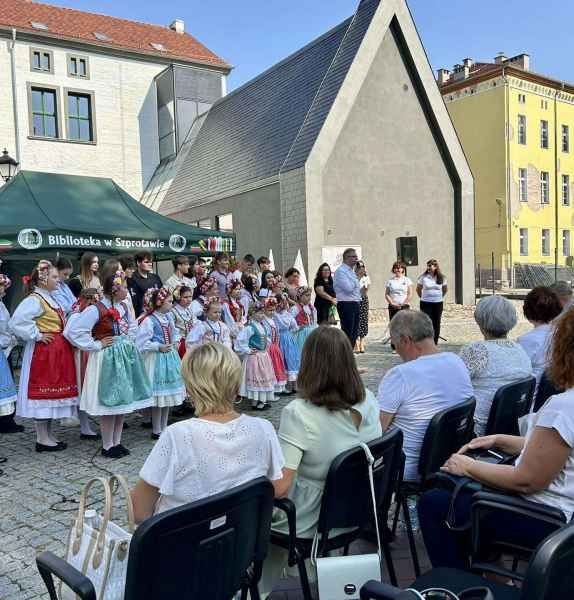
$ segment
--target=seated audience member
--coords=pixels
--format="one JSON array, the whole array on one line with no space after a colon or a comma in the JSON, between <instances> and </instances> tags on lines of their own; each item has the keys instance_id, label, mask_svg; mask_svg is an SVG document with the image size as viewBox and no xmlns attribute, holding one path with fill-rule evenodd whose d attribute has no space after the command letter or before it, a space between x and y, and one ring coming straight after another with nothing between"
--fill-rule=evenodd
<instances>
[{"instance_id":1,"label":"seated audience member","mask_svg":"<svg viewBox=\"0 0 574 600\"><path fill-rule=\"evenodd\" d=\"M517 315L513 304L503 296L493 295L479 300L475 310L474 317L485 340L466 345L462 350L460 356L469 371L476 401L476 407L474 415L476 435L484 435L493 399L497 390L501 387L532 375L532 367L530 359L522 347L517 343L507 339L507 335L517 323Z\"/></svg>"},{"instance_id":2,"label":"seated audience member","mask_svg":"<svg viewBox=\"0 0 574 600\"><path fill-rule=\"evenodd\" d=\"M567 391L550 397L538 412L525 416L521 422L521 430L526 436L494 435L476 438L447 460L442 470L453 475L469 477L489 487L525 497L525 499L561 509L569 522L574 512L574 388L574 311L559 320L554 336L550 364L550 377L557 386ZM469 544L445 524L453 492L433 489L422 496L418 509L423 538L433 567L468 568ZM499 540L533 548L550 533L547 525L519 514L494 513L481 529L487 543L492 531ZM473 459L465 455L467 449L485 449L496 448L519 457L514 465L495 465ZM455 503L455 525L469 521L472 492L462 492Z\"/></svg>"},{"instance_id":3,"label":"seated audience member","mask_svg":"<svg viewBox=\"0 0 574 600\"><path fill-rule=\"evenodd\" d=\"M562 312L562 307L556 294L547 287L540 286L533 289L528 293L524 301L523 308L524 316L533 325L533 329L516 340L524 349L530 358L537 386L543 373L547 366L552 334L552 327L551 322Z\"/></svg>"},{"instance_id":4,"label":"seated audience member","mask_svg":"<svg viewBox=\"0 0 574 600\"><path fill-rule=\"evenodd\" d=\"M566 281L557 281L553 283L548 287L557 295L559 301L562 308L562 315L566 313L572 307L573 303L573 291L572 287L570 283Z\"/></svg>"},{"instance_id":5,"label":"seated audience member","mask_svg":"<svg viewBox=\"0 0 574 600\"><path fill-rule=\"evenodd\" d=\"M418 311L401 311L394 316L389 325L391 340L404 363L389 369L381 382L378 392L378 401L383 431L393 428L399 428L404 433L403 450L406 456L405 481L414 481L418 479L418 466L420 450L429 422L436 413L461 403L473 396L473 391L469 373L460 357L450 352L440 352L434 341L434 331L432 322L426 314Z\"/></svg>"},{"instance_id":6,"label":"seated audience member","mask_svg":"<svg viewBox=\"0 0 574 600\"><path fill-rule=\"evenodd\" d=\"M182 374L197 417L173 424L164 431L148 457L140 473L140 479L132 492L136 521L140 522L157 513L222 492L262 476L268 477L275 485L282 477L283 457L274 428L269 421L235 412L234 401L238 393L241 380L241 364L239 359L228 347L215 343L207 343L187 353L183 360Z\"/></svg>"},{"instance_id":7,"label":"seated audience member","mask_svg":"<svg viewBox=\"0 0 574 600\"><path fill-rule=\"evenodd\" d=\"M316 531L323 490L331 462L342 452L354 447L363 442L368 442L381 437L382 432L378 416L378 408L374 395L364 387L356 365L352 347L346 335L338 328L320 327L310 334L304 345L297 382L298 393L300 397L290 402L282 411L278 435L285 458L284 478L276 484L276 497L289 497L295 504L297 511L297 537L312 538ZM273 546L273 552L266 562L263 589L270 588L274 577L279 576L287 560L287 553ZM288 533L286 514L275 510L272 527L283 533Z\"/></svg>"}]
</instances>

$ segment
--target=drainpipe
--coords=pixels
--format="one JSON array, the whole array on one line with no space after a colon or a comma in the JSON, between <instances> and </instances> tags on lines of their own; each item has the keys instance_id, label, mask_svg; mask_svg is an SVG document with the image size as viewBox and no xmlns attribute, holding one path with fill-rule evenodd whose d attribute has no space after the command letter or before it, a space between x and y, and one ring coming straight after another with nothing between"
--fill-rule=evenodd
<instances>
[{"instance_id":1,"label":"drainpipe","mask_svg":"<svg viewBox=\"0 0 574 600\"><path fill-rule=\"evenodd\" d=\"M512 178L510 148L510 123L509 106L510 102L509 93L509 85L504 66L502 72L502 78L504 83L505 97L505 103L506 123L505 127L506 147L506 187L507 209L507 235L509 282L512 289L515 283L513 263L512 238L512 229L513 225L512 218L511 193L511 184Z\"/></svg>"},{"instance_id":2,"label":"drainpipe","mask_svg":"<svg viewBox=\"0 0 574 600\"><path fill-rule=\"evenodd\" d=\"M559 168L558 149L558 128L559 126L557 118L557 100L559 92L555 89L554 96L554 151L555 173L555 180L554 184L555 190L555 255L554 276L554 280L557 281L558 277L559 243L559 179L558 172ZM562 89L564 88L564 84L562 82Z\"/></svg>"},{"instance_id":3,"label":"drainpipe","mask_svg":"<svg viewBox=\"0 0 574 600\"><path fill-rule=\"evenodd\" d=\"M16 29L12 27L12 41L10 45L11 63L12 96L13 102L14 129L15 143L15 158L20 164L20 168L22 168L22 157L20 143L19 121L18 114L17 92L16 77L16 61L15 57L16 35Z\"/></svg>"}]
</instances>

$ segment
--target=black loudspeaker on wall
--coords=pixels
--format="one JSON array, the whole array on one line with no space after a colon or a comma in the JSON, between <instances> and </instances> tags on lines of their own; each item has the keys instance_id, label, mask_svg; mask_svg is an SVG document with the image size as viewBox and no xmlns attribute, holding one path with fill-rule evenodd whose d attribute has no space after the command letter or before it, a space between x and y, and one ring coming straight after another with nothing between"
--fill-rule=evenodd
<instances>
[{"instance_id":1,"label":"black loudspeaker on wall","mask_svg":"<svg viewBox=\"0 0 574 600\"><path fill-rule=\"evenodd\" d=\"M408 266L418 266L418 251L417 236L411 236L409 237L400 237L396 239L397 258L402 261Z\"/></svg>"}]
</instances>

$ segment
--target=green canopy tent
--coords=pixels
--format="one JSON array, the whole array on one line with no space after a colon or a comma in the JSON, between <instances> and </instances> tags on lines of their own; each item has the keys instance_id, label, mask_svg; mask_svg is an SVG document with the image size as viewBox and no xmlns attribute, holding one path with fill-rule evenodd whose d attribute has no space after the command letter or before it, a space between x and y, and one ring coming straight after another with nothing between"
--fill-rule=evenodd
<instances>
[{"instance_id":1,"label":"green canopy tent","mask_svg":"<svg viewBox=\"0 0 574 600\"><path fill-rule=\"evenodd\" d=\"M57 256L66 256L76 264L83 251L92 251L104 257L149 250L157 260L166 260L179 254L209 256L219 251L233 252L236 244L233 234L190 226L165 217L145 207L127 193L111 179L25 171L20 171L10 182L0 188L0 259L8 262L8 275L15 278L30 271L34 263L41 258L53 259Z\"/></svg>"}]
</instances>

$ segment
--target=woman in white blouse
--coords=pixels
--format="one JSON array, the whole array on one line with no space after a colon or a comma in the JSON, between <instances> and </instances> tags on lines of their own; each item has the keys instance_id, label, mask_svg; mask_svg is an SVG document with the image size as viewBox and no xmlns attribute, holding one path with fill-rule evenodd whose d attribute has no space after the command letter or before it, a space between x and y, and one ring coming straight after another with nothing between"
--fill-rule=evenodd
<instances>
[{"instance_id":1,"label":"woman in white blouse","mask_svg":"<svg viewBox=\"0 0 574 600\"><path fill-rule=\"evenodd\" d=\"M268 477L274 484L282 478L283 456L275 430L269 421L235 412L234 405L241 381L241 364L237 356L228 348L221 344L210 342L188 352L183 360L182 374L196 409L196 418L178 422L165 429L140 472L140 479L132 492L136 521L140 522L153 515L230 489L262 476Z\"/></svg>"},{"instance_id":2,"label":"woman in white blouse","mask_svg":"<svg viewBox=\"0 0 574 600\"><path fill-rule=\"evenodd\" d=\"M393 318L396 313L405 308L409 308L413 293L413 284L410 278L406 276L406 265L400 261L396 261L392 267L392 272L393 276L386 282L385 291L385 298L388 303L389 321Z\"/></svg>"},{"instance_id":3,"label":"woman in white blouse","mask_svg":"<svg viewBox=\"0 0 574 600\"><path fill-rule=\"evenodd\" d=\"M484 341L476 342L466 345L462 350L460 355L470 374L476 400L476 408L474 416L476 434L480 436L484 434L494 396L497 390L501 387L532 375L532 367L529 357L519 344L506 338L517 322L517 315L513 304L503 296L493 295L480 300L476 307L474 317L484 337Z\"/></svg>"},{"instance_id":4,"label":"woman in white blouse","mask_svg":"<svg viewBox=\"0 0 574 600\"><path fill-rule=\"evenodd\" d=\"M420 310L428 315L433 323L435 344L437 344L440 336L441 321L444 303L444 298L448 290L446 277L442 274L437 259L431 259L427 261L427 270L418 278L416 290L420 299Z\"/></svg>"}]
</instances>

